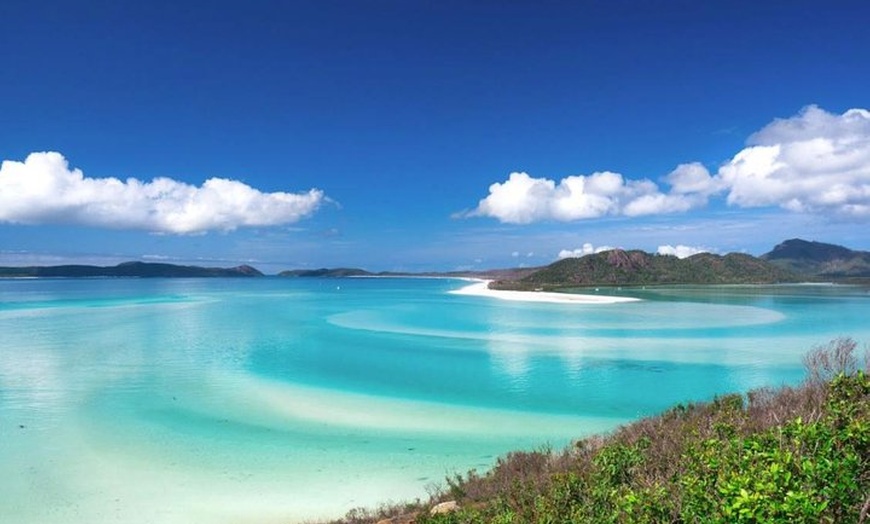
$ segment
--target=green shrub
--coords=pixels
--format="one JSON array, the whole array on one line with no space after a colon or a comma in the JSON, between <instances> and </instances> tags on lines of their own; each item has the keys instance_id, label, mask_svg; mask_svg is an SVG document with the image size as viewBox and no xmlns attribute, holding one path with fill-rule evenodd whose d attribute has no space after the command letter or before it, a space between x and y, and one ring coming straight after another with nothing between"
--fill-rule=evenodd
<instances>
[{"instance_id":1,"label":"green shrub","mask_svg":"<svg viewBox=\"0 0 870 524\"><path fill-rule=\"evenodd\" d=\"M491 471L481 476L474 471L448 479L448 489L433 501L457 498L462 509L450 514L430 515L421 507L417 524L535 524L772 523L870 523L870 384L867 373L858 369L852 340L839 339L810 353L808 357L808 380L799 387L721 396L710 402L677 406L660 416L641 420L617 430L611 436L587 438L559 454L548 449L513 453L501 459Z\"/></svg>"}]
</instances>

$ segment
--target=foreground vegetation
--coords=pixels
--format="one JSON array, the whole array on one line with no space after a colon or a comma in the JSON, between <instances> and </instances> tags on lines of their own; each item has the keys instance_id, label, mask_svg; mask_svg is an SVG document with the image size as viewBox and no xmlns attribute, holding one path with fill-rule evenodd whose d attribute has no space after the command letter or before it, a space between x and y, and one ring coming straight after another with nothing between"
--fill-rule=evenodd
<instances>
[{"instance_id":1,"label":"foreground vegetation","mask_svg":"<svg viewBox=\"0 0 870 524\"><path fill-rule=\"evenodd\" d=\"M514 452L500 459L492 470L482 474L475 471L453 477L427 501L375 510L353 510L339 523L351 524L378 522L394 524L649 523L870 523L870 352L859 362L852 339L839 339L811 351L805 358L808 376L799 388L765 389L719 397L708 403L679 405L665 413L624 426L611 435L587 438L562 451ZM433 514L429 508L444 501L456 501L459 510Z\"/></svg>"}]
</instances>

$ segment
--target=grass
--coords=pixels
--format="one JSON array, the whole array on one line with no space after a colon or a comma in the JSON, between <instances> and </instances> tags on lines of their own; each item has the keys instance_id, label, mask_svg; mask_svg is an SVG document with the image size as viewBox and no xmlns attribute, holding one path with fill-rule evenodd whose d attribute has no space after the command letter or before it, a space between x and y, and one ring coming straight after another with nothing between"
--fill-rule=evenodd
<instances>
[{"instance_id":1,"label":"grass","mask_svg":"<svg viewBox=\"0 0 870 524\"><path fill-rule=\"evenodd\" d=\"M808 374L801 386L720 396L710 402L675 406L667 412L623 426L611 434L583 439L566 449L511 453L499 459L492 469L482 474L473 470L450 478L425 501L352 511L332 524L364 524L392 518L393 523L439 524L674 523L870 523L870 352L859 363L854 340L843 337L811 351L803 358ZM428 509L446 500L457 500L461 510L430 516Z\"/></svg>"}]
</instances>

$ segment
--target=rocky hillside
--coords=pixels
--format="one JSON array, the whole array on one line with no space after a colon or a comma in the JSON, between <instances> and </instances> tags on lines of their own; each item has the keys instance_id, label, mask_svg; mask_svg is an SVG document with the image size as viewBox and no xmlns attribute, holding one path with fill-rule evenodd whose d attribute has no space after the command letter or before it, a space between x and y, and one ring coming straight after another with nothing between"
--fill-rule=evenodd
<instances>
[{"instance_id":1,"label":"rocky hillside","mask_svg":"<svg viewBox=\"0 0 870 524\"><path fill-rule=\"evenodd\" d=\"M637 250L627 251L617 249L578 258L563 259L518 280L502 280L493 282L492 287L503 289L548 289L578 286L605 285L610 286L619 285L714 284L754 284L796 282L802 280L798 275L759 258L744 254L734 253L722 256L709 253L702 253L683 259L668 255L651 254Z\"/></svg>"},{"instance_id":2,"label":"rocky hillside","mask_svg":"<svg viewBox=\"0 0 870 524\"><path fill-rule=\"evenodd\" d=\"M791 239L783 242L761 258L785 269L806 275L822 278L838 279L842 278L861 277L870 278L870 252L862 251L855 251L842 246L799 239Z\"/></svg>"}]
</instances>

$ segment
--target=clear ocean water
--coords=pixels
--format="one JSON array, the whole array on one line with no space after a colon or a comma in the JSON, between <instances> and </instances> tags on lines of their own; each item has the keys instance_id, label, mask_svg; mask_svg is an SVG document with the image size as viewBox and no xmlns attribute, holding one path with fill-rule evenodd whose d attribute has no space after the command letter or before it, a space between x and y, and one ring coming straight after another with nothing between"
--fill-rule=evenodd
<instances>
[{"instance_id":1,"label":"clear ocean water","mask_svg":"<svg viewBox=\"0 0 870 524\"><path fill-rule=\"evenodd\" d=\"M640 302L599 305L524 303L447 293L467 283L448 279L86 279L0 280L0 521L20 523L284 523L338 516L354 506L426 496L427 487L454 472L488 468L500 453L549 445L558 446L682 402L708 399L717 394L799 382L803 375L801 357L808 349L842 335L870 343L870 295L866 288L843 286L692 287L619 290L619 294L643 298Z\"/></svg>"}]
</instances>

